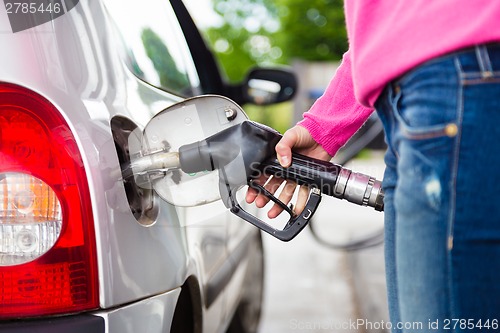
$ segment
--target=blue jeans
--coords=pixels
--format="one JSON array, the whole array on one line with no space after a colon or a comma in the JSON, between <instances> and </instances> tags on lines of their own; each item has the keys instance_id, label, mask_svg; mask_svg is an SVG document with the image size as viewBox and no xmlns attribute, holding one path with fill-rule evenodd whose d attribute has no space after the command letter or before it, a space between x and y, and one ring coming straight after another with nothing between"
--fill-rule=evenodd
<instances>
[{"instance_id":1,"label":"blue jeans","mask_svg":"<svg viewBox=\"0 0 500 333\"><path fill-rule=\"evenodd\" d=\"M462 50L424 63L390 84L377 101L376 109L384 125L388 149L385 157L386 169L383 185L385 192L385 211L386 267L390 317L393 332L448 332L499 331L500 324L500 199L500 150L500 44L490 44Z\"/></svg>"}]
</instances>

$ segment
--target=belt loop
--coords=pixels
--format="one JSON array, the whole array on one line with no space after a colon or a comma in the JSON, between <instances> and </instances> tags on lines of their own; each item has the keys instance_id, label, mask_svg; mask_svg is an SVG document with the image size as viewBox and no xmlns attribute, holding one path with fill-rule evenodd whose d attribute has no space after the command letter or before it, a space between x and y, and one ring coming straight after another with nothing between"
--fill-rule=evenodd
<instances>
[{"instance_id":1,"label":"belt loop","mask_svg":"<svg viewBox=\"0 0 500 333\"><path fill-rule=\"evenodd\" d=\"M475 51L481 73L483 78L488 78L493 76L493 70L487 48L485 45L476 45L475 47Z\"/></svg>"}]
</instances>

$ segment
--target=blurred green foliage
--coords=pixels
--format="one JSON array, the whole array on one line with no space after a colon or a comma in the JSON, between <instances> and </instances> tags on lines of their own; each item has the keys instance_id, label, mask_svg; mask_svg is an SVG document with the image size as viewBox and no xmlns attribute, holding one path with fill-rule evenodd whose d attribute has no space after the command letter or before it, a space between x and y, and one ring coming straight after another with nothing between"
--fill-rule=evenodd
<instances>
[{"instance_id":1,"label":"blurred green foliage","mask_svg":"<svg viewBox=\"0 0 500 333\"><path fill-rule=\"evenodd\" d=\"M210 27L204 31L229 82L241 82L250 68L257 66L270 66L278 64L290 65L295 58L308 61L338 61L347 49L347 41L342 0L211 0L214 10L221 18L219 25ZM291 124L293 108L292 103L283 103L279 105L262 107L252 106L244 106L251 119L267 124L283 133Z\"/></svg>"},{"instance_id":2,"label":"blurred green foliage","mask_svg":"<svg viewBox=\"0 0 500 333\"><path fill-rule=\"evenodd\" d=\"M293 105L291 102L287 102L278 104L264 107L262 106L251 105L247 105L243 108L251 120L268 125L275 129L281 133L283 133L290 127L292 119Z\"/></svg>"},{"instance_id":3,"label":"blurred green foliage","mask_svg":"<svg viewBox=\"0 0 500 333\"><path fill-rule=\"evenodd\" d=\"M222 25L210 27L205 31L221 65L224 69L228 80L232 82L237 82L242 80L249 69L257 65L269 65L283 62L281 49L275 45L274 35L279 29L279 23L277 10L272 1L266 0L212 0L214 10L221 18Z\"/></svg>"},{"instance_id":4,"label":"blurred green foliage","mask_svg":"<svg viewBox=\"0 0 500 333\"><path fill-rule=\"evenodd\" d=\"M300 59L310 61L333 61L341 59L342 54L347 50L347 41L343 8L343 0L273 0L212 0L214 11L222 18L221 25L208 28L206 33L215 52L230 81L240 81L251 67L257 65L290 64L293 59Z\"/></svg>"},{"instance_id":5,"label":"blurred green foliage","mask_svg":"<svg viewBox=\"0 0 500 333\"><path fill-rule=\"evenodd\" d=\"M310 0L306 1L294 0L276 0L275 3L278 9L281 26L280 30L275 36L277 45L281 47L285 61L296 58L311 61L329 61L341 59L342 55L347 49L347 36L346 32L343 5L343 0Z\"/></svg>"}]
</instances>

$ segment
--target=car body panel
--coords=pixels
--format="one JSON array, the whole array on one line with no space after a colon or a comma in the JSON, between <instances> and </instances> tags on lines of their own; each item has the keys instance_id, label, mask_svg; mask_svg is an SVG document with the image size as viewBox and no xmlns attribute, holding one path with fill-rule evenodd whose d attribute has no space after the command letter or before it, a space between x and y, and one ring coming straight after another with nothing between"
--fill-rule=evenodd
<instances>
[{"instance_id":1,"label":"car body panel","mask_svg":"<svg viewBox=\"0 0 500 333\"><path fill-rule=\"evenodd\" d=\"M106 331L108 333L164 332L168 332L172 323L172 319L177 299L180 293L180 288L139 301L122 307L101 312L94 313L94 315L103 318L107 324Z\"/></svg>"}]
</instances>

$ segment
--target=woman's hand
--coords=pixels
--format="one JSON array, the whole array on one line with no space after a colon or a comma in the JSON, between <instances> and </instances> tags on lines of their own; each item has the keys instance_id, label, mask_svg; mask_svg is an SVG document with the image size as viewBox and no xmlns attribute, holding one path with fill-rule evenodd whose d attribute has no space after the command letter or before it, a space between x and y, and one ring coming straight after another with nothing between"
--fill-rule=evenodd
<instances>
[{"instance_id":1,"label":"woman's hand","mask_svg":"<svg viewBox=\"0 0 500 333\"><path fill-rule=\"evenodd\" d=\"M296 125L285 132L282 138L278 143L275 148L279 162L285 168L290 166L292 162L292 151L308 156L324 160L330 160L331 156L314 140L309 132L302 126ZM255 181L264 186L270 192L274 194L278 189L284 180L273 176L270 180L267 176L263 175ZM250 188L247 193L246 200L249 204L255 202L257 207L262 208L269 202L268 198L254 189ZM281 201L286 204L290 202L297 186L295 182L287 180L278 198ZM304 208L307 201L309 190L306 186L301 186L299 190L297 201L294 208L295 214L300 214ZM268 212L268 218L276 218L283 210L279 205L275 204Z\"/></svg>"}]
</instances>

